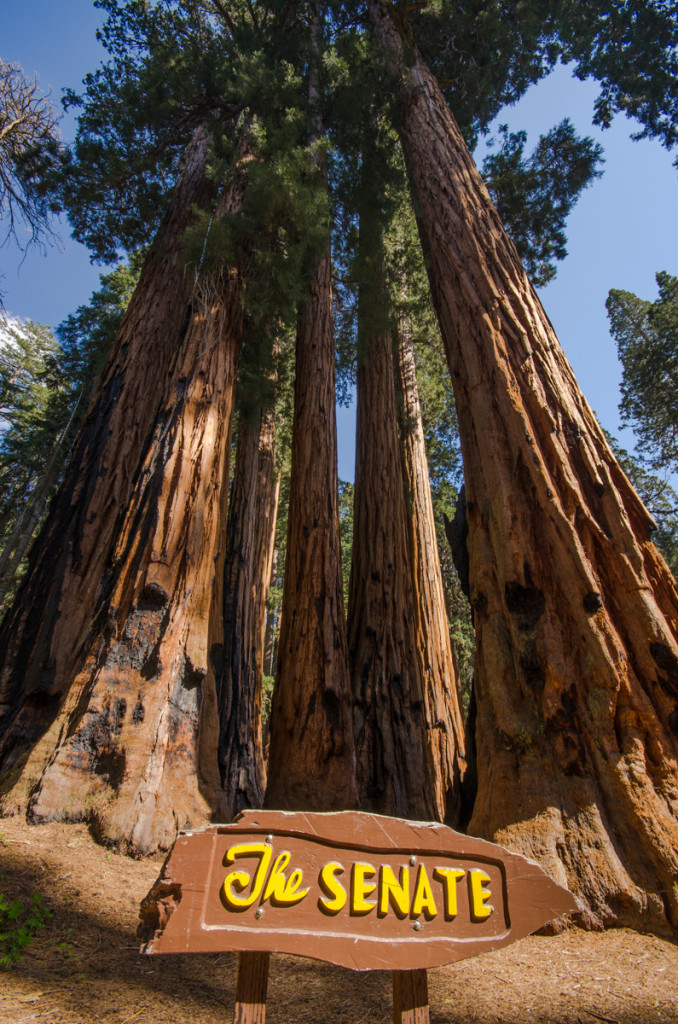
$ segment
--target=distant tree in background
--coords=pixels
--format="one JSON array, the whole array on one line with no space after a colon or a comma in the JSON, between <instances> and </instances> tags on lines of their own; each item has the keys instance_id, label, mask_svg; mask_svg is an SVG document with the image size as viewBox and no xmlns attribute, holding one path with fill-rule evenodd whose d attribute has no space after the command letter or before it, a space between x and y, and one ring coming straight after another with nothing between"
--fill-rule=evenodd
<instances>
[{"instance_id":1,"label":"distant tree in background","mask_svg":"<svg viewBox=\"0 0 678 1024\"><path fill-rule=\"evenodd\" d=\"M3 340L0 346L0 608L7 596L13 594L19 577L19 567L58 478L60 455L65 443L64 425L54 407L61 405L68 385L59 363L59 346L49 327L31 322L6 319L1 323Z\"/></svg>"},{"instance_id":2,"label":"distant tree in background","mask_svg":"<svg viewBox=\"0 0 678 1024\"><path fill-rule=\"evenodd\" d=\"M45 196L41 185L47 167L58 159L59 147L57 125L59 118L46 95L41 92L36 79L26 75L18 64L7 62L0 57L0 245L13 238L20 249L50 237L49 217L51 210L50 200Z\"/></svg>"},{"instance_id":3,"label":"distant tree in background","mask_svg":"<svg viewBox=\"0 0 678 1024\"><path fill-rule=\"evenodd\" d=\"M678 495L667 479L652 472L643 461L620 446L618 442L605 431L609 443L620 465L655 521L656 527L652 535L654 543L663 556L674 577L678 580Z\"/></svg>"},{"instance_id":4,"label":"distant tree in background","mask_svg":"<svg viewBox=\"0 0 678 1024\"><path fill-rule=\"evenodd\" d=\"M0 349L0 416L3 422L0 437L0 611L13 594L25 568L24 559L32 540L45 517L49 502L61 481L66 462L138 278L140 256L133 256L130 262L100 276L101 288L92 294L90 301L68 317L56 330L56 339L49 328L36 323L6 320L5 340Z\"/></svg>"},{"instance_id":5,"label":"distant tree in background","mask_svg":"<svg viewBox=\"0 0 678 1024\"><path fill-rule=\"evenodd\" d=\"M638 438L638 449L655 472L678 473L678 278L661 271L656 276L660 296L653 302L642 299L629 291L611 290L606 303L611 333L617 344L618 353L623 367L620 409L624 422L632 427Z\"/></svg>"},{"instance_id":6,"label":"distant tree in background","mask_svg":"<svg viewBox=\"0 0 678 1024\"><path fill-rule=\"evenodd\" d=\"M587 137L578 137L570 121L566 119L540 138L532 154L524 156L527 132L510 133L506 125L500 126L498 135L499 149L483 160L482 171L495 205L512 240L520 253L525 269L535 286L543 286L556 276L555 261L564 259L567 254L565 228L567 218L582 191L601 175L602 147Z\"/></svg>"}]
</instances>

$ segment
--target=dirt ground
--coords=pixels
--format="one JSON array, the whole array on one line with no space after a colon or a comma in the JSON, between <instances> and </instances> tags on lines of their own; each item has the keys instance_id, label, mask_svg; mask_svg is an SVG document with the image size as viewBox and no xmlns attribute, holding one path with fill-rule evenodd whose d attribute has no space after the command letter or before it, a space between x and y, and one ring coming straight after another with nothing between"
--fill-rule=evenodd
<instances>
[{"instance_id":1,"label":"dirt ground","mask_svg":"<svg viewBox=\"0 0 678 1024\"><path fill-rule=\"evenodd\" d=\"M95 845L84 826L59 825L29 826L17 819L0 819L0 890L8 898L29 902L34 893L41 893L54 915L26 949L24 959L11 970L0 970L0 1023L22 1024L35 1020L47 1024L221 1024L232 1022L237 962L235 955L140 957L135 935L139 903L159 873L162 859L135 861ZM652 937L618 929L601 935L572 930L555 937L532 936L502 950L428 972L432 1024L597 1024L650 1024L678 1021L678 946ZM385 1024L392 1020L391 976L382 972L360 974L299 958L273 956L266 1023Z\"/></svg>"}]
</instances>

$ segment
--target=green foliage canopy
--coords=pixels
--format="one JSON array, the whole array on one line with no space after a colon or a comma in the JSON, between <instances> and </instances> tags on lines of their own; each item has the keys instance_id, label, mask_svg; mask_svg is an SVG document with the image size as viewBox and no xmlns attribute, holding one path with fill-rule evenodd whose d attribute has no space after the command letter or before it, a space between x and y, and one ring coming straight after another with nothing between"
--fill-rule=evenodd
<instances>
[{"instance_id":1,"label":"green foliage canopy","mask_svg":"<svg viewBox=\"0 0 678 1024\"><path fill-rule=\"evenodd\" d=\"M620 465L655 521L657 526L652 539L661 552L674 576L678 581L678 494L666 479L650 471L642 460L625 450L609 433L605 432L608 441Z\"/></svg>"},{"instance_id":2,"label":"green foliage canopy","mask_svg":"<svg viewBox=\"0 0 678 1024\"><path fill-rule=\"evenodd\" d=\"M525 132L510 133L506 124L499 128L499 149L485 158L482 170L497 209L522 258L526 271L536 286L543 286L556 275L554 261L564 259L567 254L565 227L567 217L584 189L601 175L602 147L588 137L578 137L570 121L566 119L540 138L532 154L526 158L524 152L527 136Z\"/></svg>"},{"instance_id":3,"label":"green foliage canopy","mask_svg":"<svg viewBox=\"0 0 678 1024\"><path fill-rule=\"evenodd\" d=\"M621 111L641 125L638 137L656 137L669 149L678 142L678 5L664 0L537 0L475 0L462 4L449 0L436 0L416 6L411 18L415 38L444 87L450 105L465 136L472 146L506 104L516 102L529 86L544 77L558 62L574 64L574 74L582 80L594 78L601 86L595 108L595 123L608 128L615 114Z\"/></svg>"},{"instance_id":4,"label":"green foliage canopy","mask_svg":"<svg viewBox=\"0 0 678 1024\"><path fill-rule=\"evenodd\" d=\"M606 301L611 333L617 344L619 357L623 366L620 409L624 422L631 425L639 440L638 447L655 471L678 473L678 278L663 271L655 275L660 293L655 302L642 299L629 291L611 290Z\"/></svg>"},{"instance_id":5,"label":"green foliage canopy","mask_svg":"<svg viewBox=\"0 0 678 1024\"><path fill-rule=\"evenodd\" d=\"M82 306L58 327L56 339L48 327L30 322L5 321L0 354L0 605L6 593L12 593L21 574L21 565L32 537L44 518L49 500L59 484L68 455L116 335L139 274L141 258L138 254L127 264L101 276L101 288Z\"/></svg>"}]
</instances>

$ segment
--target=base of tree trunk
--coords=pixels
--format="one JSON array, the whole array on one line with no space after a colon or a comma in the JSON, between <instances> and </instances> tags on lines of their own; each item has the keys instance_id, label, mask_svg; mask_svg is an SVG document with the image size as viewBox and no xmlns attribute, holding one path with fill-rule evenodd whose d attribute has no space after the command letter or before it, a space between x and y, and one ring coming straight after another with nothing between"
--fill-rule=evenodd
<instances>
[{"instance_id":1,"label":"base of tree trunk","mask_svg":"<svg viewBox=\"0 0 678 1024\"><path fill-rule=\"evenodd\" d=\"M115 549L107 599L94 619L93 639L85 664L76 676L51 725L31 751L20 770L6 777L2 805L6 812L25 811L31 821L89 821L98 837L140 856L171 847L178 830L205 824L219 807L221 789L217 764L218 720L212 650L222 642L221 593L228 468L237 361L242 331L241 291L237 275L225 272L216 285L205 285L168 378L165 404L140 472Z\"/></svg>"}]
</instances>

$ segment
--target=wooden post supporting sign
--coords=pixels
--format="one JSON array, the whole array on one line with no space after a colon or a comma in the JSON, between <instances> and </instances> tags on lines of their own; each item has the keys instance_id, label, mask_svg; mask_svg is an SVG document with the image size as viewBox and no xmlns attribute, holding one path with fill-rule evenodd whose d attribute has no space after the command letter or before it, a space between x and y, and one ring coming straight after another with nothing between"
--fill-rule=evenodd
<instances>
[{"instance_id":1,"label":"wooden post supporting sign","mask_svg":"<svg viewBox=\"0 0 678 1024\"><path fill-rule=\"evenodd\" d=\"M429 1024L429 1011L427 974L426 970L417 970L413 971L393 971L393 1012L394 1024Z\"/></svg>"},{"instance_id":2,"label":"wooden post supporting sign","mask_svg":"<svg viewBox=\"0 0 678 1024\"><path fill-rule=\"evenodd\" d=\"M231 825L218 825L179 835L158 879L141 906L139 933L145 954L239 951L235 1024L264 1024L270 952L282 952L310 957L358 970L392 970L395 1024L429 1024L426 968L446 964L509 944L543 926L553 918L579 909L570 893L551 880L537 864L492 843L462 835L442 825L413 822L356 812L319 814L247 810Z\"/></svg>"},{"instance_id":3,"label":"wooden post supporting sign","mask_svg":"<svg viewBox=\"0 0 678 1024\"><path fill-rule=\"evenodd\" d=\"M241 953L239 959L239 965L236 990L236 998L234 1018L234 1024L265 1024L267 990L270 959L270 953Z\"/></svg>"}]
</instances>

